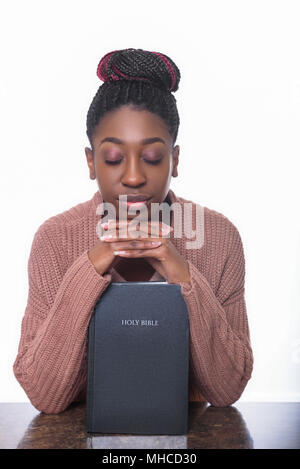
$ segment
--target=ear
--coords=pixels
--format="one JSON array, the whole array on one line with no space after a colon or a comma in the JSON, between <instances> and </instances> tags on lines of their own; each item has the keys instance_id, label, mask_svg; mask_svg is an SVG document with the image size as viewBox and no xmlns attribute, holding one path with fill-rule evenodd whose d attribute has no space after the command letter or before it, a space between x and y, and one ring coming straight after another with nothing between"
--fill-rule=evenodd
<instances>
[{"instance_id":1,"label":"ear","mask_svg":"<svg viewBox=\"0 0 300 469\"><path fill-rule=\"evenodd\" d=\"M85 151L87 162L89 169L89 171L90 179L94 179L96 178L94 165L94 161L93 154L91 149L87 147L85 147Z\"/></svg>"},{"instance_id":2,"label":"ear","mask_svg":"<svg viewBox=\"0 0 300 469\"><path fill-rule=\"evenodd\" d=\"M173 150L172 152L173 160L173 164L172 177L178 177L178 173L177 168L179 162L179 158L180 146L178 145L176 145Z\"/></svg>"}]
</instances>

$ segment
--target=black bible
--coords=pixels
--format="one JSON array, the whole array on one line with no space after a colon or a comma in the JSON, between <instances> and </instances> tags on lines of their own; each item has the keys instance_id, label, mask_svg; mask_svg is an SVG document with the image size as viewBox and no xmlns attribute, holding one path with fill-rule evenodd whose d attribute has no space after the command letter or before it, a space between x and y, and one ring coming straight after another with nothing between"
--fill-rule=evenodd
<instances>
[{"instance_id":1,"label":"black bible","mask_svg":"<svg viewBox=\"0 0 300 469\"><path fill-rule=\"evenodd\" d=\"M159 435L188 434L189 366L189 342L190 338L188 310L179 285L165 282L147 281L149 282L112 282L103 293L95 306L88 328L88 368L86 418L86 429L88 433L144 434Z\"/></svg>"}]
</instances>

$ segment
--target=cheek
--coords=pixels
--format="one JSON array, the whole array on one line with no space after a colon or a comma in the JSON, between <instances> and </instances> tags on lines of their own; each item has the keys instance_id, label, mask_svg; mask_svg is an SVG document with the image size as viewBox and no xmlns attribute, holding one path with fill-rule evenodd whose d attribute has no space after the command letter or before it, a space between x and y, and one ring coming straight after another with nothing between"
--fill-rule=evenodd
<instances>
[{"instance_id":1,"label":"cheek","mask_svg":"<svg viewBox=\"0 0 300 469\"><path fill-rule=\"evenodd\" d=\"M114 185L114 183L110 174L109 174L105 171L98 165L96 169L96 176L99 188L104 200L111 201L113 198L112 193L112 189Z\"/></svg>"},{"instance_id":2,"label":"cheek","mask_svg":"<svg viewBox=\"0 0 300 469\"><path fill-rule=\"evenodd\" d=\"M99 162L96 167L96 172L98 181L102 184L101 185L109 190L115 182L117 182L120 176L119 172L116 167L111 167L105 164L106 163L101 163Z\"/></svg>"},{"instance_id":3,"label":"cheek","mask_svg":"<svg viewBox=\"0 0 300 469\"><path fill-rule=\"evenodd\" d=\"M163 164L152 173L150 174L149 172L149 177L153 176L152 179L153 186L157 188L158 191L164 190L163 189L168 182L170 178L172 173L172 169L169 164Z\"/></svg>"}]
</instances>

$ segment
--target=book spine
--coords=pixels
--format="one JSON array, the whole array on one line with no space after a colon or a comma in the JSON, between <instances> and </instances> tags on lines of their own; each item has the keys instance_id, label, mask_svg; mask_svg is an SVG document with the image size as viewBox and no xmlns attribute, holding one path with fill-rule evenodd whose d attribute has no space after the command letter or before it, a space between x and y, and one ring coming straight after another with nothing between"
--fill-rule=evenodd
<instances>
[{"instance_id":1,"label":"book spine","mask_svg":"<svg viewBox=\"0 0 300 469\"><path fill-rule=\"evenodd\" d=\"M184 434L188 434L189 428L189 370L191 365L190 354L190 323L188 310L186 310L185 315L185 319L186 341L186 348L187 352L186 361L186 394L185 398L186 408L185 412L186 418L184 426Z\"/></svg>"},{"instance_id":2,"label":"book spine","mask_svg":"<svg viewBox=\"0 0 300 469\"><path fill-rule=\"evenodd\" d=\"M94 398L94 363L95 355L94 351L95 345L95 309L94 311L89 324L88 333L88 376L87 391L86 422L86 426L87 432L93 432L93 420Z\"/></svg>"}]
</instances>

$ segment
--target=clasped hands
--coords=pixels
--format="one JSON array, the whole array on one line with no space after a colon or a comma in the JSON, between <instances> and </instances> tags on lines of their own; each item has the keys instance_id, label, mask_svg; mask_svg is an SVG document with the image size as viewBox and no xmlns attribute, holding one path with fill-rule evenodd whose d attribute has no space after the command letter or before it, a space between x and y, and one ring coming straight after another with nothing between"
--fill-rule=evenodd
<instances>
[{"instance_id":1,"label":"clasped hands","mask_svg":"<svg viewBox=\"0 0 300 469\"><path fill-rule=\"evenodd\" d=\"M185 282L190 283L190 277L188 263L181 255L167 236L173 229L172 227L163 223L159 222L142 221L138 231L135 226L132 230L132 222L125 220L110 220L106 223L100 225L104 231L101 241L111 244L114 254L126 258L145 258L152 267L165 277L168 283L172 283ZM159 235L155 237L151 236L151 228L153 233ZM138 237L131 235L134 233L139 233Z\"/></svg>"}]
</instances>

